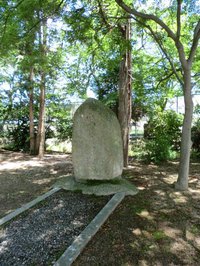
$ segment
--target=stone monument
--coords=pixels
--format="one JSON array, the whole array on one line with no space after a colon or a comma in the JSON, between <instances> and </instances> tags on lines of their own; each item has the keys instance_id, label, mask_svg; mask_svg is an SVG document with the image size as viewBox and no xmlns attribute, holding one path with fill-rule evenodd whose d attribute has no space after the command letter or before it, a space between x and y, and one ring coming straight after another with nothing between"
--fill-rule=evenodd
<instances>
[{"instance_id":1,"label":"stone monument","mask_svg":"<svg viewBox=\"0 0 200 266\"><path fill-rule=\"evenodd\" d=\"M89 98L75 111L72 139L72 158L73 162L75 179L80 182L86 180L112 180L121 177L123 166L123 153L121 132L119 123L115 114L111 110L96 99Z\"/></svg>"}]
</instances>

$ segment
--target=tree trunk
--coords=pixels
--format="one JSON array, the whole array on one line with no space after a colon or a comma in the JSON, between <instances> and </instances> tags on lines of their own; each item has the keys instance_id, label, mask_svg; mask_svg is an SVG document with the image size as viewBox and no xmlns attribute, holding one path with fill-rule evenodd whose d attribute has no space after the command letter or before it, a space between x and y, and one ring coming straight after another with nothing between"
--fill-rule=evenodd
<instances>
[{"instance_id":1,"label":"tree trunk","mask_svg":"<svg viewBox=\"0 0 200 266\"><path fill-rule=\"evenodd\" d=\"M193 108L193 104L191 90L191 69L189 66L188 68L184 70L184 94L185 112L182 131L181 144L180 162L179 167L179 173L177 183L175 184L175 188L179 190L187 190L188 188L189 165L190 161L190 152L192 143L191 140L191 128L192 124Z\"/></svg>"},{"instance_id":2,"label":"tree trunk","mask_svg":"<svg viewBox=\"0 0 200 266\"><path fill-rule=\"evenodd\" d=\"M128 166L128 159L129 137L130 130L131 116L132 104L131 83L131 49L132 48L128 47L123 57L123 59L120 66L119 77L119 106L118 115L119 121L121 128L123 144L124 168ZM131 35L131 31L130 20L125 27L124 31L125 39L125 40L130 41Z\"/></svg>"},{"instance_id":3,"label":"tree trunk","mask_svg":"<svg viewBox=\"0 0 200 266\"><path fill-rule=\"evenodd\" d=\"M29 117L30 123L29 127L30 139L30 153L31 155L35 154L35 139L34 122L34 115L33 92L33 81L34 69L31 65L30 69L29 80Z\"/></svg>"},{"instance_id":4,"label":"tree trunk","mask_svg":"<svg viewBox=\"0 0 200 266\"><path fill-rule=\"evenodd\" d=\"M45 144L45 75L43 71L41 74L41 78L40 95L40 107L39 118L38 129L37 142L37 146L38 154L39 158L42 158L44 156Z\"/></svg>"},{"instance_id":5,"label":"tree trunk","mask_svg":"<svg viewBox=\"0 0 200 266\"><path fill-rule=\"evenodd\" d=\"M40 88L40 106L38 126L37 143L37 150L39 158L41 158L44 156L45 146L45 99L46 79L46 63L45 65L47 54L47 19L43 18L41 22L40 30L39 35L39 41L41 49L41 59L43 64L41 64L40 77L41 75ZM39 13L39 17L43 17L43 15Z\"/></svg>"}]
</instances>

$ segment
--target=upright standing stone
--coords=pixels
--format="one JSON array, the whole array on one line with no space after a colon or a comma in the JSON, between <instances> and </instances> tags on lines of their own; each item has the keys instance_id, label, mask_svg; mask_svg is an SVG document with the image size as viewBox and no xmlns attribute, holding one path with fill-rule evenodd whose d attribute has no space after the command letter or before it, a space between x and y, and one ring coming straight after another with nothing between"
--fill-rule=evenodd
<instances>
[{"instance_id":1,"label":"upright standing stone","mask_svg":"<svg viewBox=\"0 0 200 266\"><path fill-rule=\"evenodd\" d=\"M121 176L123 167L123 156L121 132L119 123L114 113L100 102L94 99L89 98L75 111L72 140L72 156L75 176L76 180L110 180Z\"/></svg>"}]
</instances>

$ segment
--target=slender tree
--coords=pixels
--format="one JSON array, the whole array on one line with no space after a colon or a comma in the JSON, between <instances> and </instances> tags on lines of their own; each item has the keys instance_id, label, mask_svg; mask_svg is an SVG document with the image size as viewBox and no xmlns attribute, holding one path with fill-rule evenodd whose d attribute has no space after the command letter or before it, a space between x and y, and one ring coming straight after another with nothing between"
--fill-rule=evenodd
<instances>
[{"instance_id":1,"label":"slender tree","mask_svg":"<svg viewBox=\"0 0 200 266\"><path fill-rule=\"evenodd\" d=\"M132 73L131 51L131 47L130 43L131 39L131 23L130 18L125 25L124 27L120 25L121 32L124 40L127 42L125 51L123 51L122 59L120 64L119 79L119 107L118 116L121 128L122 134L123 146L124 162L124 166L127 167L128 165L128 158L129 138L131 122L132 100L132 85L131 87L132 76L131 71Z\"/></svg>"},{"instance_id":2,"label":"slender tree","mask_svg":"<svg viewBox=\"0 0 200 266\"><path fill-rule=\"evenodd\" d=\"M45 65L47 58L47 19L45 18L40 18L39 39L40 54L41 60L41 65L39 69L40 79L40 86L39 109L38 132L37 133L37 152L40 159L44 156L45 144L45 105L46 85L46 63ZM38 15L44 17L41 11Z\"/></svg>"},{"instance_id":3,"label":"slender tree","mask_svg":"<svg viewBox=\"0 0 200 266\"><path fill-rule=\"evenodd\" d=\"M33 86L34 74L34 67L32 66L30 66L29 81L29 88L28 92L29 96L29 123L30 141L30 154L33 155L35 154L35 145L36 145L35 141L35 137L34 120L34 90Z\"/></svg>"}]
</instances>

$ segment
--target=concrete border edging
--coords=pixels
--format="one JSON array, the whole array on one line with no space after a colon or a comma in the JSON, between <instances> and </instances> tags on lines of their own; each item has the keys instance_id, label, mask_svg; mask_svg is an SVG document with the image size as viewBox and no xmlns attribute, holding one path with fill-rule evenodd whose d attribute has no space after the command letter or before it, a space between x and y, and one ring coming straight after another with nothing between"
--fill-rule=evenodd
<instances>
[{"instance_id":1,"label":"concrete border edging","mask_svg":"<svg viewBox=\"0 0 200 266\"><path fill-rule=\"evenodd\" d=\"M55 188L54 188L44 194L43 194L40 196L19 208L7 215L0 219L0 226L9 221L13 218L25 211L32 207L41 201L45 199L53 194L58 191L62 189L57 187Z\"/></svg>"},{"instance_id":2,"label":"concrete border edging","mask_svg":"<svg viewBox=\"0 0 200 266\"><path fill-rule=\"evenodd\" d=\"M104 223L108 218L110 215L116 208L124 198L125 197L125 193L123 192L119 192L114 195L110 200L102 209L91 222L81 233L66 250L56 262L53 266L70 266L75 260L77 258L84 248L95 234L96 234L99 229Z\"/></svg>"}]
</instances>

